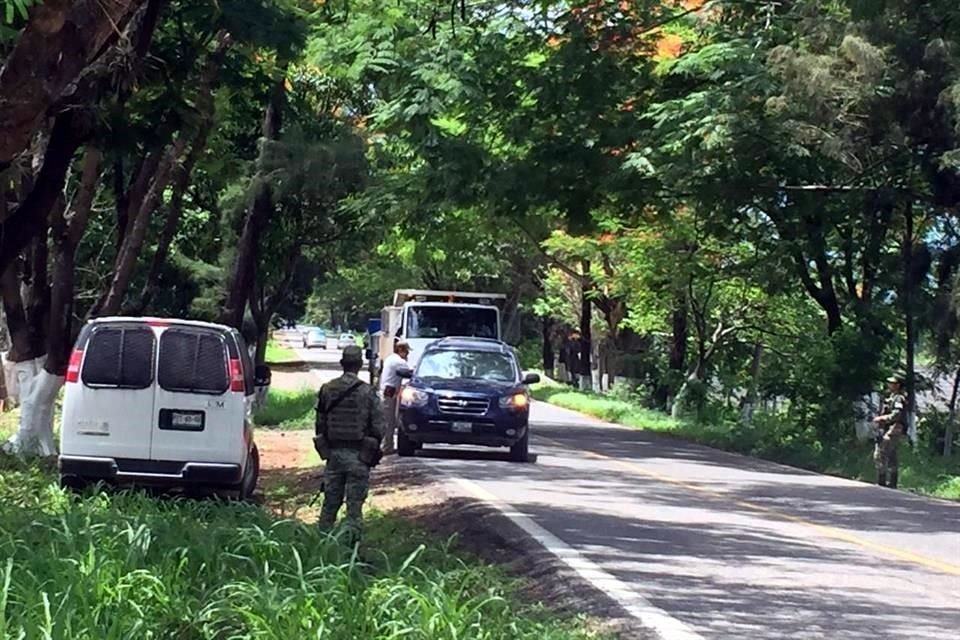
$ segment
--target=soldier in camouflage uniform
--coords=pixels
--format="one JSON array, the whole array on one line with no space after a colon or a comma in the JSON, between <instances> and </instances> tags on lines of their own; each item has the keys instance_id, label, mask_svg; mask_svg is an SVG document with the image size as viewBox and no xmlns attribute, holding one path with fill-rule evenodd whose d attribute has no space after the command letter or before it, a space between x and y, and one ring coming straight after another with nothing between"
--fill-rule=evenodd
<instances>
[{"instance_id":1,"label":"soldier in camouflage uniform","mask_svg":"<svg viewBox=\"0 0 960 640\"><path fill-rule=\"evenodd\" d=\"M902 379L898 376L892 376L886 380L889 385L888 394L882 403L881 413L873 421L877 428L874 455L878 478L877 482L881 486L893 488L897 488L898 482L898 447L900 439L906 432L906 411L907 399L902 390Z\"/></svg>"},{"instance_id":2,"label":"soldier in camouflage uniform","mask_svg":"<svg viewBox=\"0 0 960 640\"><path fill-rule=\"evenodd\" d=\"M322 386L318 394L317 411L317 434L325 437L328 447L324 477L324 497L319 523L321 529L332 530L339 510L345 500L347 512L346 524L351 543L359 541L363 504L368 494L370 469L379 459L380 442L383 436L382 410L375 389L357 377L363 363L362 353L358 346L350 346L343 350L341 362L344 374ZM370 446L377 455L371 460Z\"/></svg>"}]
</instances>

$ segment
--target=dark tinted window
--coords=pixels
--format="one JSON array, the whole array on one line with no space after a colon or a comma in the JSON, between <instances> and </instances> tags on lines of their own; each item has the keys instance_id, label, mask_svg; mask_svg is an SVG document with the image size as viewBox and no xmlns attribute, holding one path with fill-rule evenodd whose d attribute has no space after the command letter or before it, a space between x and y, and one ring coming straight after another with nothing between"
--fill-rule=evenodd
<instances>
[{"instance_id":1,"label":"dark tinted window","mask_svg":"<svg viewBox=\"0 0 960 640\"><path fill-rule=\"evenodd\" d=\"M169 391L176 391L215 394L223 394L229 387L225 342L220 335L205 331L178 329L169 329L161 335L158 379L162 388Z\"/></svg>"},{"instance_id":2,"label":"dark tinted window","mask_svg":"<svg viewBox=\"0 0 960 640\"><path fill-rule=\"evenodd\" d=\"M518 371L513 357L501 353L485 351L465 351L443 350L426 353L421 359L417 368L417 375L422 378L459 379L479 379L500 382L513 382L517 380Z\"/></svg>"},{"instance_id":3,"label":"dark tinted window","mask_svg":"<svg viewBox=\"0 0 960 640\"><path fill-rule=\"evenodd\" d=\"M452 336L465 337L497 338L497 314L496 309L476 307L412 306L408 308L406 334L406 338L436 338Z\"/></svg>"},{"instance_id":4,"label":"dark tinted window","mask_svg":"<svg viewBox=\"0 0 960 640\"><path fill-rule=\"evenodd\" d=\"M94 329L86 346L82 372L83 383L89 386L142 389L151 385L153 378L153 371L155 340L152 330L145 327L103 327Z\"/></svg>"}]
</instances>

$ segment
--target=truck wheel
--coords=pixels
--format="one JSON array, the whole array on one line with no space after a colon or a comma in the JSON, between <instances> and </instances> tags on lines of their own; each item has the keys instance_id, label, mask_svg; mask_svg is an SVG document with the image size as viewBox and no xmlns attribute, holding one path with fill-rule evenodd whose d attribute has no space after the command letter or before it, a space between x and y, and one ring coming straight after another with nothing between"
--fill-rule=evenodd
<instances>
[{"instance_id":1,"label":"truck wheel","mask_svg":"<svg viewBox=\"0 0 960 640\"><path fill-rule=\"evenodd\" d=\"M246 502L251 501L257 485L260 469L259 449L254 445L250 453L250 458L248 461L244 477L239 488L239 500Z\"/></svg>"},{"instance_id":2,"label":"truck wheel","mask_svg":"<svg viewBox=\"0 0 960 640\"><path fill-rule=\"evenodd\" d=\"M415 443L406 436L402 429L398 429L397 434L397 454L401 457L406 457L413 456L418 448Z\"/></svg>"},{"instance_id":3,"label":"truck wheel","mask_svg":"<svg viewBox=\"0 0 960 640\"><path fill-rule=\"evenodd\" d=\"M527 462L529 458L529 429L521 439L510 448L510 460L514 462Z\"/></svg>"}]
</instances>

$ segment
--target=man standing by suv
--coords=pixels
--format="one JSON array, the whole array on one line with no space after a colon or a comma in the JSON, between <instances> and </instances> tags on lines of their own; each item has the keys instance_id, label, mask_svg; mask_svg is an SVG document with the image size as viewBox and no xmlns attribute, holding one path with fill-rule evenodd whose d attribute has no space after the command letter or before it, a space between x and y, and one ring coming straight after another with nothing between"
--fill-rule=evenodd
<instances>
[{"instance_id":1,"label":"man standing by suv","mask_svg":"<svg viewBox=\"0 0 960 640\"><path fill-rule=\"evenodd\" d=\"M383 419L385 430L383 442L384 454L387 455L395 453L395 435L397 423L397 406L399 389L401 382L398 369L405 366L410 352L410 345L405 340L397 340L394 345L394 352L384 360L382 375L380 379L380 390L382 399Z\"/></svg>"}]
</instances>

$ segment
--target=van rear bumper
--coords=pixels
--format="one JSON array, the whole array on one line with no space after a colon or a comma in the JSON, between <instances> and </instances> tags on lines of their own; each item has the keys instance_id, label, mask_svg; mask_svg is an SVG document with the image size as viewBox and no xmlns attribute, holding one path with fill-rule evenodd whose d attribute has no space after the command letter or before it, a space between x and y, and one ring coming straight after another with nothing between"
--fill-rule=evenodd
<instances>
[{"instance_id":1,"label":"van rear bumper","mask_svg":"<svg viewBox=\"0 0 960 640\"><path fill-rule=\"evenodd\" d=\"M60 455L59 460L59 471L62 476L72 476L85 479L121 482L133 482L152 485L177 486L197 485L217 487L232 487L238 485L242 478L242 466L235 464L139 460L81 456Z\"/></svg>"}]
</instances>

